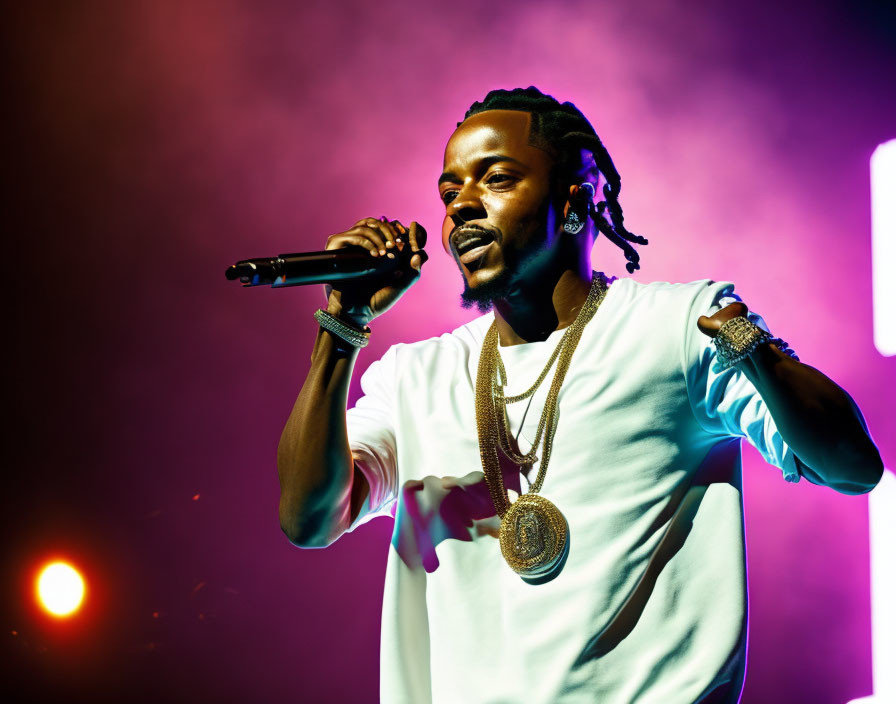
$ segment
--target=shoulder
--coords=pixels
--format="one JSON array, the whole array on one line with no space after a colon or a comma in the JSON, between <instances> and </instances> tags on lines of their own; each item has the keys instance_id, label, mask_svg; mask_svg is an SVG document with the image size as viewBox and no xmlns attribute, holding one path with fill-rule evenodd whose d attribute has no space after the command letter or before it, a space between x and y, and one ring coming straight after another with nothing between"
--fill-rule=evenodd
<instances>
[{"instance_id":1,"label":"shoulder","mask_svg":"<svg viewBox=\"0 0 896 704\"><path fill-rule=\"evenodd\" d=\"M615 301L627 308L641 308L659 313L677 309L690 311L691 309L708 310L713 303L729 297L735 297L734 284L728 281L717 281L710 279L704 279L681 283L658 281L642 283L629 278L615 280L611 287Z\"/></svg>"}]
</instances>

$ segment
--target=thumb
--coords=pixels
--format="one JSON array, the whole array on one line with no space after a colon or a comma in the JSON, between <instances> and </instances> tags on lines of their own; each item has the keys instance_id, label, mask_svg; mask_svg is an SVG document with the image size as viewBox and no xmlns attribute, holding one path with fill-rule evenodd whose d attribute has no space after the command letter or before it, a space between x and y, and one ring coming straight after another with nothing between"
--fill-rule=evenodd
<instances>
[{"instance_id":1,"label":"thumb","mask_svg":"<svg viewBox=\"0 0 896 704\"><path fill-rule=\"evenodd\" d=\"M713 339L716 335L721 324L715 324L709 317L702 315L698 318L697 323L698 329L704 334Z\"/></svg>"},{"instance_id":2,"label":"thumb","mask_svg":"<svg viewBox=\"0 0 896 704\"><path fill-rule=\"evenodd\" d=\"M425 251L421 250L415 252L410 261L411 267L415 269L419 272L422 270L422 266L429 258Z\"/></svg>"},{"instance_id":3,"label":"thumb","mask_svg":"<svg viewBox=\"0 0 896 704\"><path fill-rule=\"evenodd\" d=\"M716 337L721 326L730 319L740 316L746 316L748 312L748 307L742 301L736 301L719 310L710 317L702 315L698 318L697 323L698 328L704 334L712 338Z\"/></svg>"}]
</instances>

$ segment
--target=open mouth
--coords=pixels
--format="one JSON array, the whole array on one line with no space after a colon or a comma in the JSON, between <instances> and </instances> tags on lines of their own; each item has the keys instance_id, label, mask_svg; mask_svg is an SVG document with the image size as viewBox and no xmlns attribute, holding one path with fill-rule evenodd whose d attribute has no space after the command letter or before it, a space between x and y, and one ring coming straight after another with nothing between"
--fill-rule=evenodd
<instances>
[{"instance_id":1,"label":"open mouth","mask_svg":"<svg viewBox=\"0 0 896 704\"><path fill-rule=\"evenodd\" d=\"M454 243L454 247L460 261L469 268L472 265L482 259L482 258L495 239L493 234L485 230L470 228L457 231L453 237Z\"/></svg>"}]
</instances>

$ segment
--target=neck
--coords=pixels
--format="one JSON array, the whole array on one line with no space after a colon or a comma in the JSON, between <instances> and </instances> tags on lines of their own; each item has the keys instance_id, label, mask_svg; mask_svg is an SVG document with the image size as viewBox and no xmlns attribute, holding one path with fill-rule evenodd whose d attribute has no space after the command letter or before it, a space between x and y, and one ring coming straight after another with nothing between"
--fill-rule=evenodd
<instances>
[{"instance_id":1,"label":"neck","mask_svg":"<svg viewBox=\"0 0 896 704\"><path fill-rule=\"evenodd\" d=\"M521 286L508 296L494 302L495 320L499 335L500 346L509 346L544 340L554 331L567 327L574 321L585 302L591 287L592 273L589 252L573 265L563 268L547 278L541 278L533 288Z\"/></svg>"}]
</instances>

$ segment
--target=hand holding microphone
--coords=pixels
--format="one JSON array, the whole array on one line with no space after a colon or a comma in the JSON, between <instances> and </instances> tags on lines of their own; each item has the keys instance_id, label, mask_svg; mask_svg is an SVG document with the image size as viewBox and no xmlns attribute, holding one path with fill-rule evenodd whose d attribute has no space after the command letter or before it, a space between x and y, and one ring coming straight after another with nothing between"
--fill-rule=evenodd
<instances>
[{"instance_id":1,"label":"hand holding microphone","mask_svg":"<svg viewBox=\"0 0 896 704\"><path fill-rule=\"evenodd\" d=\"M398 221L390 221L383 218L365 218L358 222L348 231L330 236L326 246L327 251L359 246L369 251L369 257L377 258L386 265L385 273L326 283L328 302L327 312L352 321L360 327L366 326L370 321L387 311L419 278L423 263L429 258L423 250L426 242L426 230L416 222L411 222L408 229Z\"/></svg>"},{"instance_id":2,"label":"hand holding microphone","mask_svg":"<svg viewBox=\"0 0 896 704\"><path fill-rule=\"evenodd\" d=\"M329 236L325 251L279 255L275 257L241 260L224 272L229 280L238 280L245 286L270 285L274 288L325 283L328 296L328 312L364 324L386 311L418 279L422 265L428 258L423 249L426 242L426 233L423 227L413 221L408 229L397 220L369 217L358 221L350 230Z\"/></svg>"}]
</instances>

